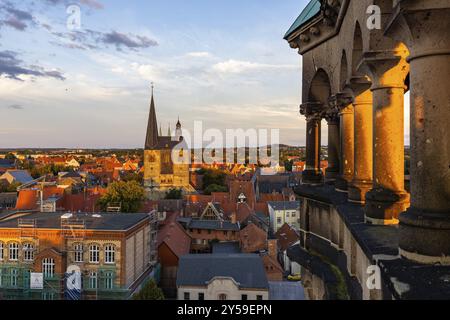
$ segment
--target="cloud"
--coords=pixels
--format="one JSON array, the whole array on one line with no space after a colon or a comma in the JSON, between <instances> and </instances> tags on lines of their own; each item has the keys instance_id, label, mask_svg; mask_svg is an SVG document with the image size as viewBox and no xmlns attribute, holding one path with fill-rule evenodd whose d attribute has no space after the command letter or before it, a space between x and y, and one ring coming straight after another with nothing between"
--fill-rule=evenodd
<instances>
[{"instance_id":1,"label":"cloud","mask_svg":"<svg viewBox=\"0 0 450 320\"><path fill-rule=\"evenodd\" d=\"M23 65L23 61L18 58L19 53L12 51L0 51L0 76L4 76L8 78L20 81L24 80L20 77L26 76L41 77L54 78L60 80L66 80L62 73L56 70L47 70L40 66L33 65L28 67Z\"/></svg>"},{"instance_id":2,"label":"cloud","mask_svg":"<svg viewBox=\"0 0 450 320\"><path fill-rule=\"evenodd\" d=\"M106 33L88 29L83 31L63 32L50 32L63 42L50 41L51 44L71 49L77 49L84 50L91 49L108 48L112 46L118 51L122 51L125 49L136 51L139 49L145 49L151 47L158 46L158 42L145 36L128 33L128 34L112 31Z\"/></svg>"},{"instance_id":3,"label":"cloud","mask_svg":"<svg viewBox=\"0 0 450 320\"><path fill-rule=\"evenodd\" d=\"M80 0L77 2L81 5L84 5L90 8L99 10L104 8L104 6L100 1L94 0ZM67 0L45 0L45 2L49 5L60 5L62 4L67 5L72 4L76 4L76 2Z\"/></svg>"},{"instance_id":4,"label":"cloud","mask_svg":"<svg viewBox=\"0 0 450 320\"><path fill-rule=\"evenodd\" d=\"M24 108L24 106L17 104L13 104L6 107L9 109L16 110L23 110Z\"/></svg>"},{"instance_id":5,"label":"cloud","mask_svg":"<svg viewBox=\"0 0 450 320\"><path fill-rule=\"evenodd\" d=\"M298 67L294 65L279 65L256 63L255 62L241 61L231 59L226 61L217 63L212 67L214 71L224 74L239 74L249 72L261 71L274 70L293 69L297 69Z\"/></svg>"},{"instance_id":6,"label":"cloud","mask_svg":"<svg viewBox=\"0 0 450 320\"><path fill-rule=\"evenodd\" d=\"M104 43L107 44L115 45L118 50L119 50L124 46L131 49L142 48L147 48L157 46L158 44L156 41L145 36L136 35L120 33L115 31L111 31L111 32L103 34L103 37L99 40Z\"/></svg>"},{"instance_id":7,"label":"cloud","mask_svg":"<svg viewBox=\"0 0 450 320\"><path fill-rule=\"evenodd\" d=\"M211 57L211 54L208 52L191 52L187 54L188 57L201 58L206 58Z\"/></svg>"},{"instance_id":8,"label":"cloud","mask_svg":"<svg viewBox=\"0 0 450 320\"><path fill-rule=\"evenodd\" d=\"M34 18L29 12L18 9L14 7L12 3L6 2L2 5L0 5L0 11L6 12L6 16L0 19L0 25L7 26L15 29L19 31L24 31L29 25L34 23Z\"/></svg>"}]
</instances>

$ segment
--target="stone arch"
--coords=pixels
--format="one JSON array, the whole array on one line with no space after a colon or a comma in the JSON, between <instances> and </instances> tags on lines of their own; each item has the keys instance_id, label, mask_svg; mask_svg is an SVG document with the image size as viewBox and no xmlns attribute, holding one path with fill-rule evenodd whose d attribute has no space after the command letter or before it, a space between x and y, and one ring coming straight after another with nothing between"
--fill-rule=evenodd
<instances>
[{"instance_id":1,"label":"stone arch","mask_svg":"<svg viewBox=\"0 0 450 320\"><path fill-rule=\"evenodd\" d=\"M318 69L311 82L309 93L308 101L315 102L319 102L323 104L327 106L329 98L331 94L331 84L330 79L327 73L322 69Z\"/></svg>"},{"instance_id":2,"label":"stone arch","mask_svg":"<svg viewBox=\"0 0 450 320\"><path fill-rule=\"evenodd\" d=\"M347 51L343 50L341 60L340 71L339 86L339 90L342 91L343 91L346 85L346 83L348 79L348 64L346 52Z\"/></svg>"},{"instance_id":3,"label":"stone arch","mask_svg":"<svg viewBox=\"0 0 450 320\"><path fill-rule=\"evenodd\" d=\"M362 31L359 22L357 21L355 25L353 40L352 59L352 74L354 75L359 75L358 66L361 61L363 57L363 49L364 47L363 42Z\"/></svg>"}]
</instances>

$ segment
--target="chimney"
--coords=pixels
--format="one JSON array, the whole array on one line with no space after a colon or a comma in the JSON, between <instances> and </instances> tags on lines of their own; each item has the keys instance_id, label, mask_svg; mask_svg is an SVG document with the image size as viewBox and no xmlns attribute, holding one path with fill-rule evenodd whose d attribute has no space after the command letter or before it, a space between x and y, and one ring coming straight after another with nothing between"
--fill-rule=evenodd
<instances>
[{"instance_id":1,"label":"chimney","mask_svg":"<svg viewBox=\"0 0 450 320\"><path fill-rule=\"evenodd\" d=\"M231 215L231 222L234 224L236 224L237 220L237 217L235 212L234 211Z\"/></svg>"},{"instance_id":2,"label":"chimney","mask_svg":"<svg viewBox=\"0 0 450 320\"><path fill-rule=\"evenodd\" d=\"M278 256L278 252L277 239L268 239L268 252L269 256L277 260Z\"/></svg>"}]
</instances>

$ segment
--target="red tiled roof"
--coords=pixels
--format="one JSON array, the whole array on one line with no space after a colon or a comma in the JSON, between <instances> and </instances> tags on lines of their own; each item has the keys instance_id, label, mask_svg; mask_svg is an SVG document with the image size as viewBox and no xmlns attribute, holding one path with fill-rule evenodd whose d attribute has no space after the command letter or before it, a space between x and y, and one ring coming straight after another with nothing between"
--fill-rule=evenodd
<instances>
[{"instance_id":1,"label":"red tiled roof","mask_svg":"<svg viewBox=\"0 0 450 320\"><path fill-rule=\"evenodd\" d=\"M287 224L284 224L275 234L275 236L278 240L279 246L281 251L284 251L300 239L298 234L297 233L292 227Z\"/></svg>"},{"instance_id":2,"label":"red tiled roof","mask_svg":"<svg viewBox=\"0 0 450 320\"><path fill-rule=\"evenodd\" d=\"M191 239L189 235L185 231L181 225L176 222L171 222L173 223L166 224L158 231L157 242L158 248L164 242L170 249L178 258L189 253L190 249Z\"/></svg>"},{"instance_id":3,"label":"red tiled roof","mask_svg":"<svg viewBox=\"0 0 450 320\"><path fill-rule=\"evenodd\" d=\"M38 205L37 206L38 196L38 190L27 189L25 190L21 190L19 193L15 209L20 210L33 210L37 209Z\"/></svg>"}]
</instances>

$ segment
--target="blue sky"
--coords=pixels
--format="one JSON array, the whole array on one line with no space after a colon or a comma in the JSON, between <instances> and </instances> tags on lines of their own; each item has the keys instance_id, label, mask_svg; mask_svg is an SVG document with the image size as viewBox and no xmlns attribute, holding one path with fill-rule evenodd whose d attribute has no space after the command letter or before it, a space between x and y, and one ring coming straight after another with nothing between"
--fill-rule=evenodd
<instances>
[{"instance_id":1,"label":"blue sky","mask_svg":"<svg viewBox=\"0 0 450 320\"><path fill-rule=\"evenodd\" d=\"M280 128L281 143L305 145L305 121L299 115L301 91L301 58L283 39L284 34L306 4L306 0L95 0L27 0L21 1L3 0L0 4L0 110L3 120L0 129L0 148L17 147L38 147L123 148L143 146L150 98L150 82L155 82L155 96L158 119L166 133L169 121L172 129L179 115L184 128L192 129L194 120L202 120L204 128L256 128ZM67 8L69 4L78 4L81 10L81 29L72 31L67 28ZM326 124L322 141L326 144Z\"/></svg>"}]
</instances>

